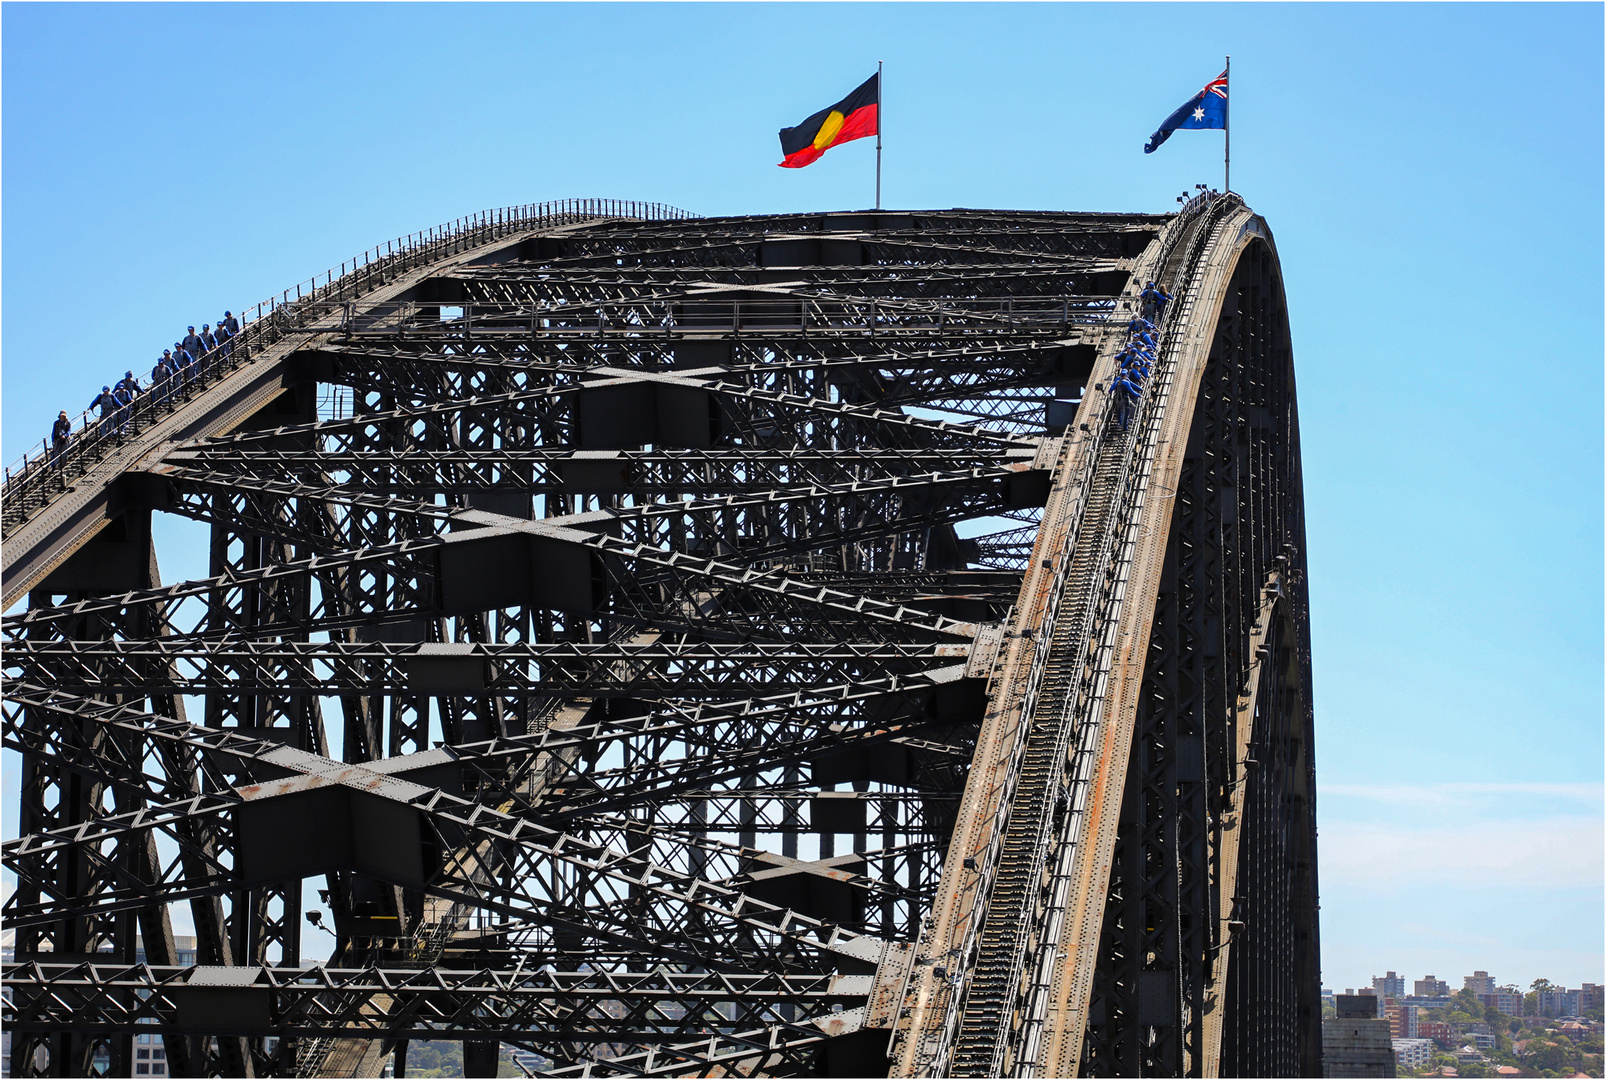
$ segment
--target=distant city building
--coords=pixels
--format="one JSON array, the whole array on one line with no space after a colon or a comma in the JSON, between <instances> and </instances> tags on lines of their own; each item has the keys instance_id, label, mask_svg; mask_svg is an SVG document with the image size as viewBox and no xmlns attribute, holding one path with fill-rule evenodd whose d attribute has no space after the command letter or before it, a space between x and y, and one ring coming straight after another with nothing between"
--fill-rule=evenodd
<instances>
[{"instance_id":1,"label":"distant city building","mask_svg":"<svg viewBox=\"0 0 1606 1080\"><path fill-rule=\"evenodd\" d=\"M1508 1015L1517 1016L1522 1015L1523 1005L1523 995L1512 988L1500 988L1490 993L1480 993L1476 995L1480 1003L1486 1007L1492 1005L1500 1012Z\"/></svg>"},{"instance_id":2,"label":"distant city building","mask_svg":"<svg viewBox=\"0 0 1606 1080\"><path fill-rule=\"evenodd\" d=\"M1580 1007L1580 991L1567 989L1562 987L1554 987L1548 990L1538 991L1538 1012L1541 1017L1561 1017L1578 1015Z\"/></svg>"},{"instance_id":3,"label":"distant city building","mask_svg":"<svg viewBox=\"0 0 1606 1080\"><path fill-rule=\"evenodd\" d=\"M1329 1077L1395 1077L1397 1070L1389 1021L1376 1016L1381 999L1374 993L1338 995L1336 999L1337 1016L1323 1020L1323 1075Z\"/></svg>"},{"instance_id":4,"label":"distant city building","mask_svg":"<svg viewBox=\"0 0 1606 1080\"><path fill-rule=\"evenodd\" d=\"M1606 987L1598 984L1583 983L1579 991L1579 1011L1606 1006Z\"/></svg>"},{"instance_id":5,"label":"distant city building","mask_svg":"<svg viewBox=\"0 0 1606 1080\"><path fill-rule=\"evenodd\" d=\"M1437 1052L1437 1047L1431 1040L1418 1038L1394 1038L1392 1044L1398 1068L1416 1070L1427 1066Z\"/></svg>"},{"instance_id":6,"label":"distant city building","mask_svg":"<svg viewBox=\"0 0 1606 1080\"><path fill-rule=\"evenodd\" d=\"M1449 995L1449 987L1446 981L1437 979L1435 975L1429 974L1420 979L1415 981L1413 989L1415 997L1443 997Z\"/></svg>"},{"instance_id":7,"label":"distant city building","mask_svg":"<svg viewBox=\"0 0 1606 1080\"><path fill-rule=\"evenodd\" d=\"M1483 993L1492 993L1496 988L1494 979L1487 971L1479 970L1470 975L1464 976L1464 990L1471 990L1474 994Z\"/></svg>"},{"instance_id":8,"label":"distant city building","mask_svg":"<svg viewBox=\"0 0 1606 1080\"><path fill-rule=\"evenodd\" d=\"M1405 980L1393 971L1388 971L1384 977L1373 977L1371 981L1373 990L1381 997L1392 997L1399 998L1405 996Z\"/></svg>"},{"instance_id":9,"label":"distant city building","mask_svg":"<svg viewBox=\"0 0 1606 1080\"><path fill-rule=\"evenodd\" d=\"M1440 1020L1427 1020L1419 1017L1417 1025L1417 1037L1421 1038L1430 1039L1442 1047L1449 1047L1455 1037L1447 1022Z\"/></svg>"},{"instance_id":10,"label":"distant city building","mask_svg":"<svg viewBox=\"0 0 1606 1080\"><path fill-rule=\"evenodd\" d=\"M1392 999L1386 999L1385 1018L1389 1020L1394 1039L1423 1037L1420 1032L1424 1018L1430 1019L1440 1014L1435 1009L1423 1009L1409 1000L1399 1001Z\"/></svg>"},{"instance_id":11,"label":"distant city building","mask_svg":"<svg viewBox=\"0 0 1606 1080\"><path fill-rule=\"evenodd\" d=\"M164 1045L162 1036L146 1032L135 1035L135 1075L140 1076L164 1077L168 1075Z\"/></svg>"}]
</instances>

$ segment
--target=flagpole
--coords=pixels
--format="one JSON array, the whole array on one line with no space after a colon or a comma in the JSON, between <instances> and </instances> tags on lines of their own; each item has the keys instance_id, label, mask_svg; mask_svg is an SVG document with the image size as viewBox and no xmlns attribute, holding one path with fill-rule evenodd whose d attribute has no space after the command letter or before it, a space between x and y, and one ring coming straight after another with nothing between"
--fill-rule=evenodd
<instances>
[{"instance_id":1,"label":"flagpole","mask_svg":"<svg viewBox=\"0 0 1606 1080\"><path fill-rule=\"evenodd\" d=\"M1227 80L1227 93L1224 106L1224 124L1225 140L1224 163L1224 192L1231 192L1230 183L1230 108L1233 92L1230 81L1230 53L1226 58L1226 66L1225 73Z\"/></svg>"},{"instance_id":2,"label":"flagpole","mask_svg":"<svg viewBox=\"0 0 1606 1080\"><path fill-rule=\"evenodd\" d=\"M875 206L877 210L881 209L882 122L883 109L882 80L882 72L883 62L878 60L877 95L877 133L876 156L876 191Z\"/></svg>"}]
</instances>

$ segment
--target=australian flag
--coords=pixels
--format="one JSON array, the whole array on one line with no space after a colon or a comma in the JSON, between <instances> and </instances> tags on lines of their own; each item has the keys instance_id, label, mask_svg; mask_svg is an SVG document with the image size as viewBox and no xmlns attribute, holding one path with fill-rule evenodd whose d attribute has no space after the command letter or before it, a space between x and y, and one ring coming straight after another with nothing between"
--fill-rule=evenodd
<instances>
[{"instance_id":1,"label":"australian flag","mask_svg":"<svg viewBox=\"0 0 1606 1080\"><path fill-rule=\"evenodd\" d=\"M1219 77L1208 84L1197 94L1168 117L1145 145L1144 153L1152 153L1169 138L1173 131L1180 129L1225 129L1227 125L1227 108L1228 76L1225 70Z\"/></svg>"}]
</instances>

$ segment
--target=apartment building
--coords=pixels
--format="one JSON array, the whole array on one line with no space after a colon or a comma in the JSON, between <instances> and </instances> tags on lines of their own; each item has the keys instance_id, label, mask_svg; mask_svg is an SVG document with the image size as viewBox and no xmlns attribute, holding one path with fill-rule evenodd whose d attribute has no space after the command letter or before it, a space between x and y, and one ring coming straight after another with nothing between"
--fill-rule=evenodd
<instances>
[{"instance_id":1,"label":"apartment building","mask_svg":"<svg viewBox=\"0 0 1606 1080\"><path fill-rule=\"evenodd\" d=\"M1549 1017L1575 1016L1579 1014L1581 990L1570 990L1563 987L1553 987L1538 992L1538 1011L1540 1016Z\"/></svg>"},{"instance_id":2,"label":"apartment building","mask_svg":"<svg viewBox=\"0 0 1606 1080\"><path fill-rule=\"evenodd\" d=\"M1523 1011L1523 1001L1524 995L1514 987L1503 987L1489 993L1477 993L1478 1002L1486 1007L1492 1005L1502 1013L1514 1016L1521 1016Z\"/></svg>"},{"instance_id":3,"label":"apartment building","mask_svg":"<svg viewBox=\"0 0 1606 1080\"><path fill-rule=\"evenodd\" d=\"M1385 976L1372 978L1372 987L1378 996L1384 998L1392 997L1396 998L1405 997L1405 980L1393 971L1388 971Z\"/></svg>"},{"instance_id":4,"label":"apartment building","mask_svg":"<svg viewBox=\"0 0 1606 1080\"><path fill-rule=\"evenodd\" d=\"M1431 973L1414 982L1412 996L1422 998L1444 997L1450 994L1449 986L1446 981L1438 979Z\"/></svg>"},{"instance_id":5,"label":"apartment building","mask_svg":"<svg viewBox=\"0 0 1606 1080\"><path fill-rule=\"evenodd\" d=\"M1432 1040L1420 1038L1393 1038L1392 1043L1398 1068L1412 1070L1426 1067L1439 1050Z\"/></svg>"}]
</instances>

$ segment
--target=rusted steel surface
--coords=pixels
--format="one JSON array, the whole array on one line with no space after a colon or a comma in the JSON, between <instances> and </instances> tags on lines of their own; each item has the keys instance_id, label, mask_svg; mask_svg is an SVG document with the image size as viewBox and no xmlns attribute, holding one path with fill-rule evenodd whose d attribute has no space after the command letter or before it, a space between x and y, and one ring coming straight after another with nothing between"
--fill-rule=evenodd
<instances>
[{"instance_id":1,"label":"rusted steel surface","mask_svg":"<svg viewBox=\"0 0 1606 1080\"><path fill-rule=\"evenodd\" d=\"M1255 742L1255 722L1263 673L1272 666L1270 643L1273 639L1273 620L1284 597L1284 572L1280 570L1270 574L1247 646L1251 661L1245 676L1245 688L1236 705L1234 749L1226 779L1231 791L1230 804L1221 821L1221 894L1230 897L1237 894L1240 839L1245 822L1244 812L1248 787L1247 771L1262 764L1253 757ZM1231 961L1234 912L1224 905L1218 916L1218 947L1213 957L1205 1004L1202 1076L1221 1077L1221 1048L1227 972Z\"/></svg>"},{"instance_id":2,"label":"rusted steel surface","mask_svg":"<svg viewBox=\"0 0 1606 1080\"><path fill-rule=\"evenodd\" d=\"M1072 895L1061 954L1056 958L1052 1012L1056 1022L1045 1032L1043 1055L1031 1064L1043 1075L1075 1075L1080 1066L1104 903L1109 887L1110 865L1127 774L1139 692L1148 657L1152 614L1170 529L1172 499L1147 500L1127 527L1135 550L1131 580L1135 594L1123 609L1117 634L1117 662L1112 673L1090 801L1099 812L1090 814L1089 842L1081 847L1070 875ZM1222 235L1233 236L1251 214L1241 206L1218 220L1202 222L1199 234L1190 239L1201 245L1192 279L1176 290L1178 310L1168 330L1167 350L1174 366L1166 408L1151 448L1149 489L1175 492L1193 415L1198 383L1212 343L1221 294L1232 267L1217 254Z\"/></svg>"}]
</instances>

